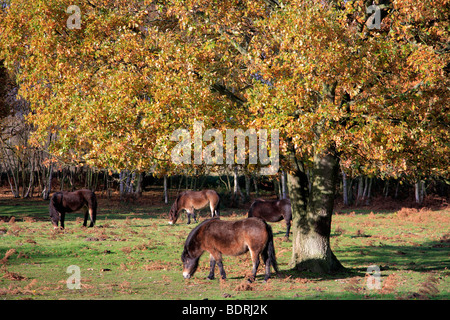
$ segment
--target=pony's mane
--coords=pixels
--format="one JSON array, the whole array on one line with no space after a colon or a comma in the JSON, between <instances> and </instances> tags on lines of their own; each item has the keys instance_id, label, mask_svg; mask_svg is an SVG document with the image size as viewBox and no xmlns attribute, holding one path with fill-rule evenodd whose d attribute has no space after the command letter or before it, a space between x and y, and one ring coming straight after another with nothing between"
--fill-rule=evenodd
<instances>
[{"instance_id":1,"label":"pony's mane","mask_svg":"<svg viewBox=\"0 0 450 320\"><path fill-rule=\"evenodd\" d=\"M178 195L173 204L171 208L172 211L172 209L175 210L178 208L178 202L182 196L187 192L185 191L183 192L182 192Z\"/></svg>"},{"instance_id":2,"label":"pony's mane","mask_svg":"<svg viewBox=\"0 0 450 320\"><path fill-rule=\"evenodd\" d=\"M213 218L205 220L196 226L189 234L185 242L184 249L182 255L182 256L186 256L189 255L188 250L189 246L193 239L196 235L201 227L202 227L213 220L218 219L216 218Z\"/></svg>"}]
</instances>

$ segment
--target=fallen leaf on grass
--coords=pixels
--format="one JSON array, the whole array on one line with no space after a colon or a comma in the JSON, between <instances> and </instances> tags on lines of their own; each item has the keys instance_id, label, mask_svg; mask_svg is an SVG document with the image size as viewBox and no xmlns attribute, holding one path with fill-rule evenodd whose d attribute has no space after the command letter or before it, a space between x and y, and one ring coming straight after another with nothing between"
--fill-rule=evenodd
<instances>
[{"instance_id":1,"label":"fallen leaf on grass","mask_svg":"<svg viewBox=\"0 0 450 320\"><path fill-rule=\"evenodd\" d=\"M27 278L17 273L6 271L2 278L4 278L9 280L18 281L26 280Z\"/></svg>"}]
</instances>

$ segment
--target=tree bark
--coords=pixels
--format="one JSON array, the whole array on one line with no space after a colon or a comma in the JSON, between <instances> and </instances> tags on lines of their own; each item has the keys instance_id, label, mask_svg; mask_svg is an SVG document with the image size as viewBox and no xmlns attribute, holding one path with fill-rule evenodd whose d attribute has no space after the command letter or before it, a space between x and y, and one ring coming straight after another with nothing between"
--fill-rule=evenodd
<instances>
[{"instance_id":1,"label":"tree bark","mask_svg":"<svg viewBox=\"0 0 450 320\"><path fill-rule=\"evenodd\" d=\"M294 165L294 170L288 174L288 187L291 200L293 215L293 252L291 262L291 266L299 270L306 270L321 273L329 273L339 271L344 269L331 250L330 243L331 220L334 202L335 192L338 181L339 160L332 146L325 153L314 156L312 173L311 190L309 192L309 183L304 164L296 159L294 154L291 154L291 161Z\"/></svg>"}]
</instances>

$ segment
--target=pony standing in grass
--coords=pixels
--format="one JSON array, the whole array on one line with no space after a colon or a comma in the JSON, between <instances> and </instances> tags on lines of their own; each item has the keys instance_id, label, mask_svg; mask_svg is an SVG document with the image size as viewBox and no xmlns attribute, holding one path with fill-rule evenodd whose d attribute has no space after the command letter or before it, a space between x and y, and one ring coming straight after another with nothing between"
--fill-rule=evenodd
<instances>
[{"instance_id":1,"label":"pony standing in grass","mask_svg":"<svg viewBox=\"0 0 450 320\"><path fill-rule=\"evenodd\" d=\"M178 195L171 208L169 212L169 224L175 224L182 209L186 210L188 216L188 220L187 224L190 224L190 219L192 215L194 220L196 222L195 210L199 210L204 208L209 205L211 212L211 217L219 216L219 212L220 198L217 192L213 190L204 190L200 191L185 191Z\"/></svg>"},{"instance_id":2,"label":"pony standing in grass","mask_svg":"<svg viewBox=\"0 0 450 320\"><path fill-rule=\"evenodd\" d=\"M250 250L253 267L250 282L254 281L260 261L260 254L265 264L265 280L269 280L271 265L278 274L278 270L274 247L272 229L265 221L259 218L249 218L237 221L224 221L217 218L213 218L204 221L191 231L186 240L181 258L183 265L183 277L188 278L192 277L197 269L199 260L204 251L210 252L210 272L207 278L214 279L214 275L215 265L218 265L222 279L226 279L226 274L223 267L222 259L222 255L228 255L235 256L243 254Z\"/></svg>"},{"instance_id":3,"label":"pony standing in grass","mask_svg":"<svg viewBox=\"0 0 450 320\"><path fill-rule=\"evenodd\" d=\"M289 199L275 200L266 200L258 199L253 202L248 212L248 217L258 217L263 219L269 222L277 222L285 219L286 229L285 239L288 240L291 226L292 217L291 204Z\"/></svg>"},{"instance_id":4,"label":"pony standing in grass","mask_svg":"<svg viewBox=\"0 0 450 320\"><path fill-rule=\"evenodd\" d=\"M54 193L50 200L49 210L50 216L54 229L58 229L58 222L61 221L61 229L64 229L64 224L65 214L80 210L80 209L85 208L84 221L83 225L85 228L87 224L88 212L90 219L90 223L89 227L93 227L96 221L97 207L97 201L95 193L90 190L83 189L72 192L58 192Z\"/></svg>"}]
</instances>

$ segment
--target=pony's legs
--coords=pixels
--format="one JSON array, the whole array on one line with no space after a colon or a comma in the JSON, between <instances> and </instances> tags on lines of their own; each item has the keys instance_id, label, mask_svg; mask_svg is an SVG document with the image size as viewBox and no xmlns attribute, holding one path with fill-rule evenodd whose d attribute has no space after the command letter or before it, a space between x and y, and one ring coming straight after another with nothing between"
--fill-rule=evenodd
<instances>
[{"instance_id":1,"label":"pony's legs","mask_svg":"<svg viewBox=\"0 0 450 320\"><path fill-rule=\"evenodd\" d=\"M66 228L65 227L64 224L65 214L63 211L60 215L61 230L62 229Z\"/></svg>"},{"instance_id":2,"label":"pony's legs","mask_svg":"<svg viewBox=\"0 0 450 320\"><path fill-rule=\"evenodd\" d=\"M85 227L87 226L87 222L88 216L89 211L87 207L84 207L84 219L83 226Z\"/></svg>"},{"instance_id":3,"label":"pony's legs","mask_svg":"<svg viewBox=\"0 0 450 320\"><path fill-rule=\"evenodd\" d=\"M216 261L212 255L210 253L210 272L207 278L210 280L213 280L214 278L215 269Z\"/></svg>"},{"instance_id":4,"label":"pony's legs","mask_svg":"<svg viewBox=\"0 0 450 320\"><path fill-rule=\"evenodd\" d=\"M217 207L218 207L218 202L215 207L210 201L211 218L212 217L216 216L219 217L219 211Z\"/></svg>"},{"instance_id":5,"label":"pony's legs","mask_svg":"<svg viewBox=\"0 0 450 320\"><path fill-rule=\"evenodd\" d=\"M189 213L187 213L188 219L187 225L188 224L192 223L190 221L191 215L195 223L197 223L195 212L191 214L192 213L187 212Z\"/></svg>"},{"instance_id":6,"label":"pony's legs","mask_svg":"<svg viewBox=\"0 0 450 320\"><path fill-rule=\"evenodd\" d=\"M212 253L210 253L210 273L208 277L208 279L213 279L214 277L214 270L216 263L219 268L219 269L221 276L222 279L226 279L226 275L225 271L223 267L222 258L222 256L220 252L214 252L214 254Z\"/></svg>"},{"instance_id":7,"label":"pony's legs","mask_svg":"<svg viewBox=\"0 0 450 320\"><path fill-rule=\"evenodd\" d=\"M90 223L89 227L93 227L95 223L96 217L96 213L94 209L93 208L89 208L88 212L89 210Z\"/></svg>"},{"instance_id":8,"label":"pony's legs","mask_svg":"<svg viewBox=\"0 0 450 320\"><path fill-rule=\"evenodd\" d=\"M222 259L220 258L221 259L217 261L217 265L218 265L221 276L221 279L225 280L226 279L226 275L225 271L223 267Z\"/></svg>"},{"instance_id":9,"label":"pony's legs","mask_svg":"<svg viewBox=\"0 0 450 320\"><path fill-rule=\"evenodd\" d=\"M249 282L253 282L256 278L257 270L259 266L260 262L259 255L259 253L257 253L252 250L250 250L250 252L253 264L252 272L252 276L248 279Z\"/></svg>"},{"instance_id":10,"label":"pony's legs","mask_svg":"<svg viewBox=\"0 0 450 320\"><path fill-rule=\"evenodd\" d=\"M195 212L195 209L193 207L189 210L186 210L188 218L188 220L187 224L190 224L190 217L192 216L194 220L195 223L197 223Z\"/></svg>"},{"instance_id":11,"label":"pony's legs","mask_svg":"<svg viewBox=\"0 0 450 320\"><path fill-rule=\"evenodd\" d=\"M285 239L288 240L289 238L290 230L291 226L291 222L289 219L287 222L286 220L286 224L287 230L286 229Z\"/></svg>"}]
</instances>

